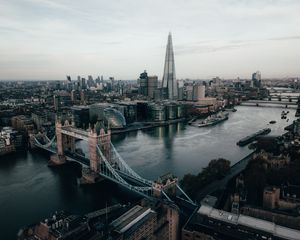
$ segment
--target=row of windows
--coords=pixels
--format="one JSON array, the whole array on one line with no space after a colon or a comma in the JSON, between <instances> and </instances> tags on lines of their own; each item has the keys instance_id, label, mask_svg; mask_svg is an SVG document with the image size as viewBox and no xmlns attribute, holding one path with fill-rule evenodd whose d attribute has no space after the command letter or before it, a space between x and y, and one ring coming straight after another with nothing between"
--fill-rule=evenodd
<instances>
[{"instance_id":1,"label":"row of windows","mask_svg":"<svg viewBox=\"0 0 300 240\"><path fill-rule=\"evenodd\" d=\"M213 225L217 225L219 230L221 226L225 228L234 230L244 234L248 234L249 235L257 237L255 238L257 239L272 240L272 237L270 236L266 236L262 234L255 232L255 230L252 231L249 229L246 230L244 227L240 226L232 226L225 224L222 223L218 221L208 220L208 224L209 223Z\"/></svg>"}]
</instances>

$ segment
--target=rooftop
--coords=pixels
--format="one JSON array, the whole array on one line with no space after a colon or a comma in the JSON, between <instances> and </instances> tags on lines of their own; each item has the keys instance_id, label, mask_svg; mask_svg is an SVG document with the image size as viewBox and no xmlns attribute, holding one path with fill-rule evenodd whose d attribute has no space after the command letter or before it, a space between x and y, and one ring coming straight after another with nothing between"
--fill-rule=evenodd
<instances>
[{"instance_id":1,"label":"rooftop","mask_svg":"<svg viewBox=\"0 0 300 240\"><path fill-rule=\"evenodd\" d=\"M217 220L230 223L236 225L240 225L266 232L273 234L273 236L280 237L286 239L293 240L300 239L300 231L298 230L285 227L276 224L272 222L240 214L235 214L217 209L207 205L202 205L199 209L197 213Z\"/></svg>"},{"instance_id":2,"label":"rooftop","mask_svg":"<svg viewBox=\"0 0 300 240\"><path fill-rule=\"evenodd\" d=\"M118 218L111 223L111 226L113 226L115 231L119 233L124 233L136 224L141 220L149 215L149 214L154 213L150 208L146 208L139 205L136 205L128 211Z\"/></svg>"},{"instance_id":3,"label":"rooftop","mask_svg":"<svg viewBox=\"0 0 300 240\"><path fill-rule=\"evenodd\" d=\"M89 106L79 105L75 105L70 108L76 110L89 109Z\"/></svg>"}]
</instances>

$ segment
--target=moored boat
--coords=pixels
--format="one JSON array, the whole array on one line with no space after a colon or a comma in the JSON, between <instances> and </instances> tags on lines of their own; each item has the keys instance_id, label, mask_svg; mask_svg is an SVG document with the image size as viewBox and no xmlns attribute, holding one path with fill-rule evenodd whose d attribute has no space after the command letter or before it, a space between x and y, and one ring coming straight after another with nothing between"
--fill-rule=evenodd
<instances>
[{"instance_id":1,"label":"moored boat","mask_svg":"<svg viewBox=\"0 0 300 240\"><path fill-rule=\"evenodd\" d=\"M198 126L198 127L202 127L213 126L224 121L228 119L228 115L230 114L226 113L220 113L218 114L212 115L207 118L199 123Z\"/></svg>"}]
</instances>

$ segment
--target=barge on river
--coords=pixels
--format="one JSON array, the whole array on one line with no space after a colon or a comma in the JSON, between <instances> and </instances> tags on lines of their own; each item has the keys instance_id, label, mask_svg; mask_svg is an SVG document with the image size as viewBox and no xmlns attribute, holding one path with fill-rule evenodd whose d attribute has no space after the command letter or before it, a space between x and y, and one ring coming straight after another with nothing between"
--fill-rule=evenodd
<instances>
[{"instance_id":1,"label":"barge on river","mask_svg":"<svg viewBox=\"0 0 300 240\"><path fill-rule=\"evenodd\" d=\"M242 146L244 146L254 141L258 136L265 135L271 132L271 129L269 128L265 128L261 130L260 130L257 132L242 139L237 142L237 145Z\"/></svg>"}]
</instances>

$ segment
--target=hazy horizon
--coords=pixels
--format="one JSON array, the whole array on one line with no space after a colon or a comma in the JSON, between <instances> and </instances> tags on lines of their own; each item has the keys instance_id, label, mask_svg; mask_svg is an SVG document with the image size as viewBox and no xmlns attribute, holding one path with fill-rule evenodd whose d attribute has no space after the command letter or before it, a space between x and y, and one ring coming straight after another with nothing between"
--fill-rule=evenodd
<instances>
[{"instance_id":1,"label":"hazy horizon","mask_svg":"<svg viewBox=\"0 0 300 240\"><path fill-rule=\"evenodd\" d=\"M102 1L98 0L77 1L63 0L12 0L8 1L0 0L0 80L64 80L66 75L71 75L73 80L79 75L87 77L87 75L108 77L113 75L115 79L128 80L136 80L141 72L146 69L149 75L157 75L161 80L168 34L172 32L175 59L176 75L178 79L209 79L216 76L226 79L243 78L249 79L254 71L260 70L264 79L269 78L296 77L300 76L300 20L299 15L300 1L294 0L207 0L202 1L194 0L187 1L179 0L153 1L123 0Z\"/></svg>"}]
</instances>

